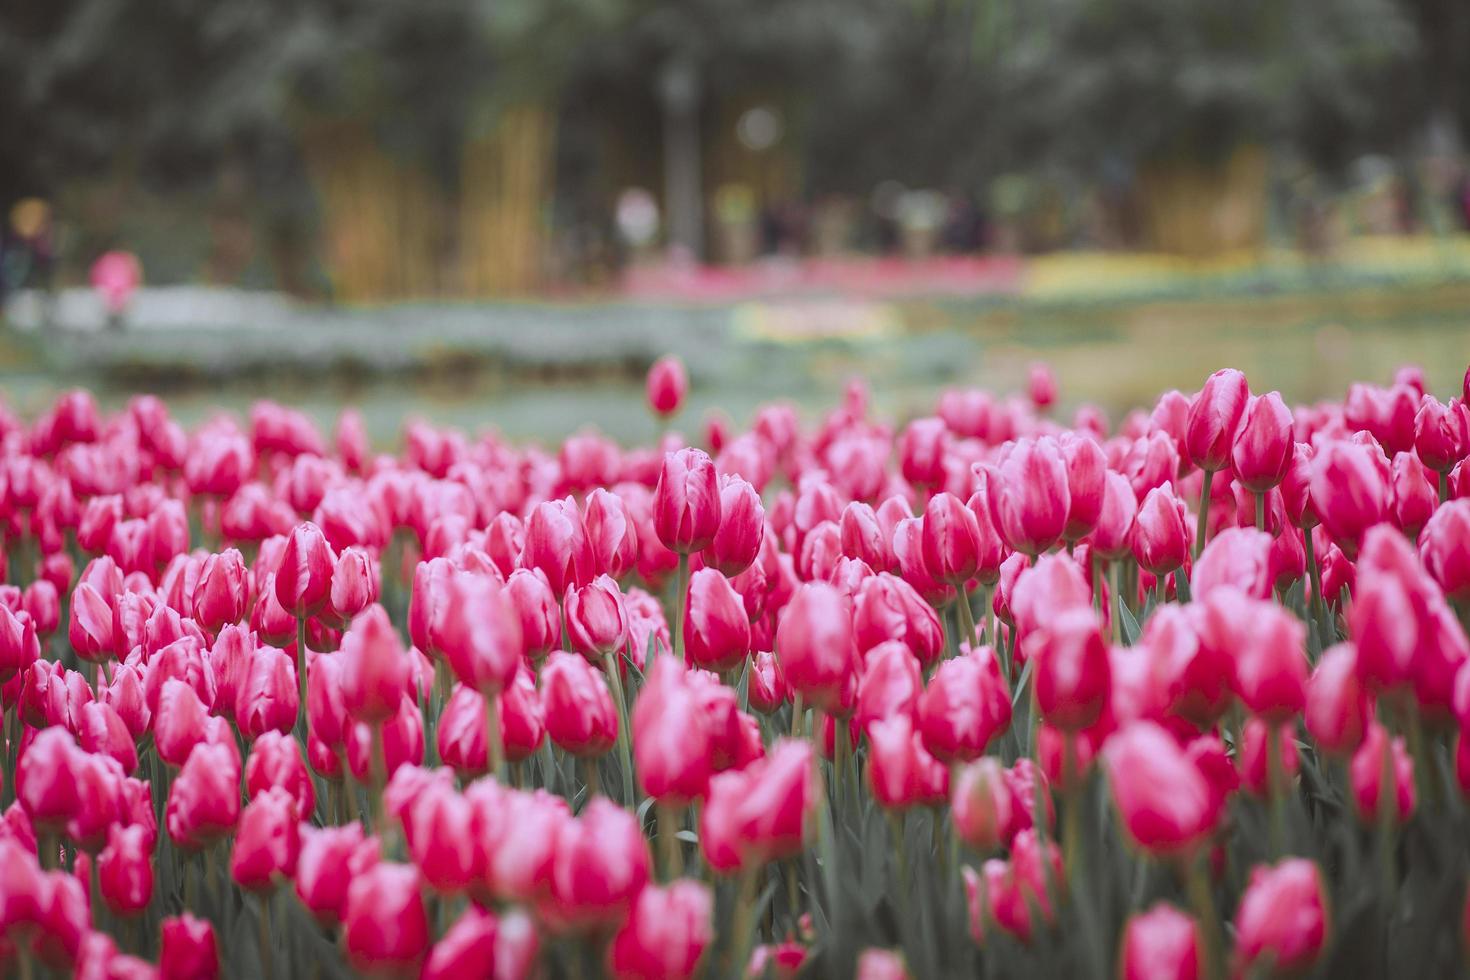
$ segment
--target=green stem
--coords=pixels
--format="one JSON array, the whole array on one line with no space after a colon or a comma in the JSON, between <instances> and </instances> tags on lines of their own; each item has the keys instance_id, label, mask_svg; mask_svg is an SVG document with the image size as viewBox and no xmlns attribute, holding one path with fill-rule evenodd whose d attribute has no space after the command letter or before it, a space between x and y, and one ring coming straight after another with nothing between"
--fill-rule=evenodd
<instances>
[{"instance_id":1,"label":"green stem","mask_svg":"<svg viewBox=\"0 0 1470 980\"><path fill-rule=\"evenodd\" d=\"M678 566L676 584L676 617L674 625L674 656L683 659L683 639L685 612L685 608L687 601L687 591L689 559L687 554L681 553L678 559Z\"/></svg>"},{"instance_id":2,"label":"green stem","mask_svg":"<svg viewBox=\"0 0 1470 980\"><path fill-rule=\"evenodd\" d=\"M1110 573L1112 578L1113 592L1113 614L1111 618L1111 635L1113 645L1121 645L1122 640L1121 625L1121 616L1124 606L1123 593L1124 571L1124 560L1116 560L1111 563Z\"/></svg>"},{"instance_id":3,"label":"green stem","mask_svg":"<svg viewBox=\"0 0 1470 980\"><path fill-rule=\"evenodd\" d=\"M503 739L500 717L500 693L497 689L484 692L487 729L487 763L490 771L498 782L504 783L505 769Z\"/></svg>"},{"instance_id":4,"label":"green stem","mask_svg":"<svg viewBox=\"0 0 1470 980\"><path fill-rule=\"evenodd\" d=\"M260 894L259 939L259 954L262 973L266 980L272 980L274 971L274 960L270 934L271 930L271 891L266 891Z\"/></svg>"},{"instance_id":5,"label":"green stem","mask_svg":"<svg viewBox=\"0 0 1470 980\"><path fill-rule=\"evenodd\" d=\"M802 692L798 692L794 695L793 704L792 722L791 733L792 737L801 737L803 733L803 718L805 710Z\"/></svg>"},{"instance_id":6,"label":"green stem","mask_svg":"<svg viewBox=\"0 0 1470 980\"><path fill-rule=\"evenodd\" d=\"M299 695L297 733L303 748L308 744L307 687L307 660L306 656L307 618L303 615L297 618L297 668Z\"/></svg>"},{"instance_id":7,"label":"green stem","mask_svg":"<svg viewBox=\"0 0 1470 980\"><path fill-rule=\"evenodd\" d=\"M670 804L658 803L656 807L657 811L657 827L660 852L660 862L667 880L672 881L682 876L683 870L682 849L676 835L682 823L683 810Z\"/></svg>"},{"instance_id":8,"label":"green stem","mask_svg":"<svg viewBox=\"0 0 1470 980\"><path fill-rule=\"evenodd\" d=\"M1197 560L1204 545L1208 531L1208 519L1213 478L1213 470L1204 470L1199 510L1197 517L1197 531L1193 556Z\"/></svg>"},{"instance_id":9,"label":"green stem","mask_svg":"<svg viewBox=\"0 0 1470 980\"><path fill-rule=\"evenodd\" d=\"M603 654L603 665L608 677L618 714L619 729L616 741L621 764L624 795L623 803L630 806L634 805L633 774L630 747L630 733L628 729L628 712L620 675L619 666L613 653L608 652Z\"/></svg>"},{"instance_id":10,"label":"green stem","mask_svg":"<svg viewBox=\"0 0 1470 980\"><path fill-rule=\"evenodd\" d=\"M1449 496L1448 475L1448 471L1438 471L1438 491L1440 504L1446 502Z\"/></svg>"},{"instance_id":11,"label":"green stem","mask_svg":"<svg viewBox=\"0 0 1470 980\"><path fill-rule=\"evenodd\" d=\"M1269 722L1267 731L1268 775L1267 788L1271 816L1270 825L1270 835L1273 857L1279 860L1286 852L1286 781L1281 759L1282 745L1280 726Z\"/></svg>"},{"instance_id":12,"label":"green stem","mask_svg":"<svg viewBox=\"0 0 1470 980\"><path fill-rule=\"evenodd\" d=\"M1320 625L1321 618L1320 614L1322 602L1322 589L1319 566L1315 552L1314 537L1310 528L1302 529L1304 541L1304 549L1309 579L1308 607L1311 618ZM1323 647L1327 646L1329 641L1325 633L1319 638Z\"/></svg>"},{"instance_id":13,"label":"green stem","mask_svg":"<svg viewBox=\"0 0 1470 980\"><path fill-rule=\"evenodd\" d=\"M375 722L370 725L371 737L369 768L370 792L374 832L382 837L385 833L383 806L383 798L386 782L386 762L382 722Z\"/></svg>"},{"instance_id":14,"label":"green stem","mask_svg":"<svg viewBox=\"0 0 1470 980\"><path fill-rule=\"evenodd\" d=\"M1265 531L1265 493L1259 491L1254 494L1255 498L1255 517L1256 529Z\"/></svg>"},{"instance_id":15,"label":"green stem","mask_svg":"<svg viewBox=\"0 0 1470 980\"><path fill-rule=\"evenodd\" d=\"M1223 948L1220 932L1220 926L1211 887L1206 870L1205 857L1201 855L1191 860L1186 883L1190 901L1199 923L1202 968L1201 977L1205 980L1222 980L1224 975L1222 958Z\"/></svg>"},{"instance_id":16,"label":"green stem","mask_svg":"<svg viewBox=\"0 0 1470 980\"><path fill-rule=\"evenodd\" d=\"M584 782L587 788L587 800L602 794L599 765L599 761L596 757L585 756L580 758Z\"/></svg>"},{"instance_id":17,"label":"green stem","mask_svg":"<svg viewBox=\"0 0 1470 980\"><path fill-rule=\"evenodd\" d=\"M959 618L959 625L961 632L960 652L965 644L973 647L976 641L976 633L973 612L970 606L970 596L961 583L959 588L956 605Z\"/></svg>"}]
</instances>

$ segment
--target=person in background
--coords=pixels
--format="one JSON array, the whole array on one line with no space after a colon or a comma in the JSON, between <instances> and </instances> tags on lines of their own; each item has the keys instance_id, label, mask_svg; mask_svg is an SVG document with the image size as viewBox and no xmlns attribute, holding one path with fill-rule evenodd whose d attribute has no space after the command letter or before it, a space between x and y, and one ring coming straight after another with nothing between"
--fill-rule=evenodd
<instances>
[{"instance_id":1,"label":"person in background","mask_svg":"<svg viewBox=\"0 0 1470 980\"><path fill-rule=\"evenodd\" d=\"M108 328L121 331L124 324L124 315L131 299L142 279L141 265L134 253L115 249L102 254L92 266L89 277L92 286L100 295L106 307Z\"/></svg>"}]
</instances>

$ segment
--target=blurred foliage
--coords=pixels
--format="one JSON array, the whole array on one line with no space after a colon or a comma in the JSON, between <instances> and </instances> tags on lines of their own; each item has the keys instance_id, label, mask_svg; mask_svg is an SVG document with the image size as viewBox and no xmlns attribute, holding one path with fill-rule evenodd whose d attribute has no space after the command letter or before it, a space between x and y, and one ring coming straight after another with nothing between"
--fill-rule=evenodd
<instances>
[{"instance_id":1,"label":"blurred foliage","mask_svg":"<svg viewBox=\"0 0 1470 980\"><path fill-rule=\"evenodd\" d=\"M118 169L164 186L211 173L221 158L250 165L263 185L292 162L298 128L312 116L370 118L384 146L453 168L461 140L500 105L533 96L596 116L599 97L625 91L655 104L669 65L692 66L708 100L757 88L790 91L797 102L801 148L811 189L865 189L886 176L926 185L954 185L1013 169L1056 168L1090 178L1161 156L1209 160L1243 141L1263 142L1331 167L1364 150L1397 150L1436 116L1465 129L1470 108L1463 52L1470 49L1470 11L1462 0L823 0L292 0L221 4L198 0L25 0L0 7L0 112L8 131L0 153L0 192L45 191L73 176Z\"/></svg>"}]
</instances>

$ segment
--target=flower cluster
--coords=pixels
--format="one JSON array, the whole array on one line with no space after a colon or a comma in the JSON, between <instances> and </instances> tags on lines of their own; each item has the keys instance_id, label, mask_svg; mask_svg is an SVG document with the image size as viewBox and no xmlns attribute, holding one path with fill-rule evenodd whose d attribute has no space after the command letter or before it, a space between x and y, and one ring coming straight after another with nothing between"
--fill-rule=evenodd
<instances>
[{"instance_id":1,"label":"flower cluster","mask_svg":"<svg viewBox=\"0 0 1470 980\"><path fill-rule=\"evenodd\" d=\"M1407 368L1387 387L1355 384L1342 402L1294 408L1228 369L1109 426L1086 405L1068 426L1053 418L1056 382L1038 366L1025 399L954 389L901 428L874 416L859 383L812 429L786 404L765 405L744 432L712 420L696 447L673 433L631 449L586 431L550 450L411 423L396 455L374 453L360 415L344 411L330 440L303 414L272 403L186 431L152 395L108 416L78 390L29 423L0 410L0 659L5 807L0 822L0 971L71 970L81 977L213 977L224 959L285 976L326 960L370 975L519 977L587 972L633 977L1117 972L1130 979L1354 971L1411 957L1428 973L1459 969L1460 947L1424 937L1461 933L1470 743L1470 389L1442 402ZM689 383L679 362L664 358L648 373L648 406L665 421L680 412ZM1363 922L1367 951L1342 933Z\"/></svg>"}]
</instances>

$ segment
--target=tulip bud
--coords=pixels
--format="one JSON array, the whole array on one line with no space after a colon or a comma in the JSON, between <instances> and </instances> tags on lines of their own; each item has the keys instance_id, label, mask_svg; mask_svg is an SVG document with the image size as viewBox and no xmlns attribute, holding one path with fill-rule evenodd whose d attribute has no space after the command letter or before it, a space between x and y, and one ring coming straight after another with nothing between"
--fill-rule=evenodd
<instances>
[{"instance_id":1,"label":"tulip bud","mask_svg":"<svg viewBox=\"0 0 1470 980\"><path fill-rule=\"evenodd\" d=\"M422 896L420 873L412 866L384 861L359 872L348 887L342 937L349 961L361 972L385 971L414 972L430 945L429 923Z\"/></svg>"},{"instance_id":2,"label":"tulip bud","mask_svg":"<svg viewBox=\"0 0 1470 980\"><path fill-rule=\"evenodd\" d=\"M1004 770L999 761L993 758L980 758L958 770L952 784L951 815L957 836L973 849L983 854L995 851L1004 843L1004 833L1012 821L1012 811L1016 804L1004 776Z\"/></svg>"},{"instance_id":3,"label":"tulip bud","mask_svg":"<svg viewBox=\"0 0 1470 980\"><path fill-rule=\"evenodd\" d=\"M1459 604L1470 603L1470 500L1459 499L1449 501L1439 506L1425 524L1419 539L1419 554L1424 566L1450 600Z\"/></svg>"},{"instance_id":4,"label":"tulip bud","mask_svg":"<svg viewBox=\"0 0 1470 980\"><path fill-rule=\"evenodd\" d=\"M370 724L360 722L353 727L347 743L347 753L349 766L355 778L361 782L378 781L392 776L401 766L421 764L424 752L423 718L412 695L404 692L394 713L386 722L381 723L382 757L378 760L373 760L373 732ZM375 775L373 770L379 762L382 766L382 774Z\"/></svg>"},{"instance_id":5,"label":"tulip bud","mask_svg":"<svg viewBox=\"0 0 1470 980\"><path fill-rule=\"evenodd\" d=\"M1191 854L1213 830L1219 815L1209 784L1194 763L1164 729L1149 721L1137 721L1112 736L1105 745L1104 754L1114 798L1123 826L1134 844L1154 855L1173 856Z\"/></svg>"},{"instance_id":6,"label":"tulip bud","mask_svg":"<svg viewBox=\"0 0 1470 980\"><path fill-rule=\"evenodd\" d=\"M12 612L9 607L0 605L0 678L7 680L37 661L40 656L40 646L34 619L25 612L18 614Z\"/></svg>"},{"instance_id":7,"label":"tulip bud","mask_svg":"<svg viewBox=\"0 0 1470 980\"><path fill-rule=\"evenodd\" d=\"M552 876L552 896L558 917L579 928L602 928L619 925L627 918L635 898L650 878L651 863L646 840L635 816L602 796L592 800L577 818L564 824L559 832Z\"/></svg>"},{"instance_id":8,"label":"tulip bud","mask_svg":"<svg viewBox=\"0 0 1470 980\"><path fill-rule=\"evenodd\" d=\"M1060 437L1060 445L1066 465L1069 502L1067 522L1062 537L1069 542L1078 541L1092 533L1099 523L1104 502L1107 461L1103 450L1093 439L1067 432Z\"/></svg>"},{"instance_id":9,"label":"tulip bud","mask_svg":"<svg viewBox=\"0 0 1470 980\"><path fill-rule=\"evenodd\" d=\"M658 539L670 550L680 554L687 554L707 548L713 542L721 523L721 499L714 465L706 454L697 449L686 448L665 456L653 500L653 522Z\"/></svg>"},{"instance_id":10,"label":"tulip bud","mask_svg":"<svg viewBox=\"0 0 1470 980\"><path fill-rule=\"evenodd\" d=\"M1257 796L1270 797L1288 790L1288 786L1272 786L1272 754L1276 755L1275 768L1276 778L1284 778L1288 784L1296 777L1300 762L1294 736L1294 727L1289 723L1280 725L1275 734L1275 747L1273 751L1270 723L1259 717L1250 717L1242 730L1241 745L1237 753L1237 763L1242 785Z\"/></svg>"},{"instance_id":11,"label":"tulip bud","mask_svg":"<svg viewBox=\"0 0 1470 980\"><path fill-rule=\"evenodd\" d=\"M579 588L569 588L564 599L567 637L573 650L592 660L600 660L604 654L616 652L627 643L627 613L623 595L616 583L609 576L601 575L587 585Z\"/></svg>"},{"instance_id":12,"label":"tulip bud","mask_svg":"<svg viewBox=\"0 0 1470 980\"><path fill-rule=\"evenodd\" d=\"M854 667L854 647L850 602L831 586L824 583L807 583L801 587L783 611L778 627L776 649L787 680L793 690L804 697L808 704L824 708L835 705L840 698L842 687Z\"/></svg>"},{"instance_id":13,"label":"tulip bud","mask_svg":"<svg viewBox=\"0 0 1470 980\"><path fill-rule=\"evenodd\" d=\"M868 759L868 778L874 798L881 806L891 809L903 809L916 805L937 805L947 799L949 792L949 771L928 752L908 715L899 714L882 721L874 722L869 729L870 753Z\"/></svg>"},{"instance_id":14,"label":"tulip bud","mask_svg":"<svg viewBox=\"0 0 1470 980\"><path fill-rule=\"evenodd\" d=\"M773 652L762 651L755 654L751 661L748 677L748 694L750 707L768 716L778 710L790 698L790 691L779 662Z\"/></svg>"},{"instance_id":15,"label":"tulip bud","mask_svg":"<svg viewBox=\"0 0 1470 980\"><path fill-rule=\"evenodd\" d=\"M669 657L662 657L654 662L632 712L633 749L639 781L646 793L662 803L683 806L705 794L711 774L711 736L706 714L682 664Z\"/></svg>"},{"instance_id":16,"label":"tulip bud","mask_svg":"<svg viewBox=\"0 0 1470 980\"><path fill-rule=\"evenodd\" d=\"M1045 437L1037 439L1022 439L1013 445L997 467L987 467L987 499L994 525L1010 547L1027 555L1039 555L1050 549L1061 537L1066 528L1071 502L1065 457L1055 439Z\"/></svg>"},{"instance_id":17,"label":"tulip bud","mask_svg":"<svg viewBox=\"0 0 1470 980\"><path fill-rule=\"evenodd\" d=\"M409 660L398 635L381 606L374 605L357 617L343 639L341 661L341 700L346 711L354 720L371 724L384 721L397 711L401 699L411 686ZM309 702L314 699L309 691Z\"/></svg>"},{"instance_id":18,"label":"tulip bud","mask_svg":"<svg viewBox=\"0 0 1470 980\"><path fill-rule=\"evenodd\" d=\"M1249 395L1247 380L1239 370L1223 369L1210 376L1192 403L1188 413L1184 442L1191 461L1201 469L1214 472L1227 466Z\"/></svg>"},{"instance_id":19,"label":"tulip bud","mask_svg":"<svg viewBox=\"0 0 1470 980\"><path fill-rule=\"evenodd\" d=\"M98 662L108 659L113 654L113 611L107 597L102 596L90 583L83 581L72 592L69 616L68 638L75 653L83 659Z\"/></svg>"},{"instance_id":20,"label":"tulip bud","mask_svg":"<svg viewBox=\"0 0 1470 980\"><path fill-rule=\"evenodd\" d=\"M237 691L234 714L241 733L252 740L270 731L289 733L296 722L300 705L296 666L291 657L279 648L261 645L252 654L241 686Z\"/></svg>"},{"instance_id":21,"label":"tulip bud","mask_svg":"<svg viewBox=\"0 0 1470 980\"><path fill-rule=\"evenodd\" d=\"M131 734L122 719L110 705L100 702L88 702L82 706L78 735L78 740L83 750L92 753L106 755L117 761L123 772L130 773L137 768L136 748Z\"/></svg>"},{"instance_id":22,"label":"tulip bud","mask_svg":"<svg viewBox=\"0 0 1470 980\"><path fill-rule=\"evenodd\" d=\"M1196 919L1162 901L1156 903L1146 912L1133 915L1125 925L1121 943L1119 974L1122 980L1195 980L1205 974Z\"/></svg>"},{"instance_id":23,"label":"tulip bud","mask_svg":"<svg viewBox=\"0 0 1470 980\"><path fill-rule=\"evenodd\" d=\"M1357 443L1339 440L1327 443L1319 450L1313 461L1310 487L1312 506L1328 533L1350 559L1356 556L1358 544L1366 531L1386 517L1389 510L1389 467L1378 448Z\"/></svg>"},{"instance_id":24,"label":"tulip bud","mask_svg":"<svg viewBox=\"0 0 1470 980\"><path fill-rule=\"evenodd\" d=\"M627 921L613 937L607 955L609 969L615 977L694 977L698 972L701 961L714 940L713 897L708 884L683 878L664 887L650 886L639 893Z\"/></svg>"},{"instance_id":25,"label":"tulip bud","mask_svg":"<svg viewBox=\"0 0 1470 980\"><path fill-rule=\"evenodd\" d=\"M1412 538L1417 538L1420 530L1429 519L1439 504L1436 486L1433 476L1416 455L1409 453L1399 453L1392 459L1390 493L1392 501L1390 516L1394 524Z\"/></svg>"},{"instance_id":26,"label":"tulip bud","mask_svg":"<svg viewBox=\"0 0 1470 980\"><path fill-rule=\"evenodd\" d=\"M936 612L906 581L893 575L883 573L864 579L853 598L853 629L858 651L862 654L883 643L893 640L901 641L909 648L922 665L928 665L938 659L944 648L944 635Z\"/></svg>"},{"instance_id":27,"label":"tulip bud","mask_svg":"<svg viewBox=\"0 0 1470 980\"><path fill-rule=\"evenodd\" d=\"M1322 751L1345 756L1355 752L1361 743L1372 713L1372 702L1358 680L1356 648L1350 643L1341 643L1323 652L1308 684L1304 718L1307 729Z\"/></svg>"},{"instance_id":28,"label":"tulip bud","mask_svg":"<svg viewBox=\"0 0 1470 980\"><path fill-rule=\"evenodd\" d=\"M69 586L60 586L43 578L39 578L24 589L22 600L22 608L33 620L36 632L41 638L50 637L58 629L60 618L60 593L65 591Z\"/></svg>"},{"instance_id":29,"label":"tulip bud","mask_svg":"<svg viewBox=\"0 0 1470 980\"><path fill-rule=\"evenodd\" d=\"M1248 972L1260 965L1274 972L1297 974L1310 971L1326 944L1328 929L1327 913L1320 872L1312 861L1292 857L1273 866L1257 865L1251 872L1248 885L1239 903L1235 924L1236 958L1242 969Z\"/></svg>"},{"instance_id":30,"label":"tulip bud","mask_svg":"<svg viewBox=\"0 0 1470 980\"><path fill-rule=\"evenodd\" d=\"M750 630L743 603L725 575L713 568L702 568L694 573L689 583L685 612L684 634L687 656L695 665L719 672L726 672L745 659L750 649Z\"/></svg>"},{"instance_id":31,"label":"tulip bud","mask_svg":"<svg viewBox=\"0 0 1470 980\"><path fill-rule=\"evenodd\" d=\"M203 742L194 747L170 788L165 815L165 823L170 836L178 846L193 850L200 850L234 830L240 813L240 764L233 746Z\"/></svg>"},{"instance_id":32,"label":"tulip bud","mask_svg":"<svg viewBox=\"0 0 1470 980\"><path fill-rule=\"evenodd\" d=\"M245 615L249 593L246 579L247 573L243 558L238 550L231 548L219 554L212 554L205 560L193 594L193 617L200 626L211 634L216 633L223 625L237 623Z\"/></svg>"},{"instance_id":33,"label":"tulip bud","mask_svg":"<svg viewBox=\"0 0 1470 980\"><path fill-rule=\"evenodd\" d=\"M482 692L497 692L510 684L524 657L520 617L501 587L491 577L469 573L459 573L449 579L443 620L436 638L439 648L460 681ZM569 602L568 617L573 616Z\"/></svg>"},{"instance_id":34,"label":"tulip bud","mask_svg":"<svg viewBox=\"0 0 1470 980\"><path fill-rule=\"evenodd\" d=\"M1167 483L1149 491L1138 511L1133 536L1133 552L1140 565L1149 572L1158 577L1166 576L1183 565L1188 557L1191 535L1184 502L1174 492L1172 484Z\"/></svg>"},{"instance_id":35,"label":"tulip bud","mask_svg":"<svg viewBox=\"0 0 1470 980\"><path fill-rule=\"evenodd\" d=\"M1073 733L1096 723L1107 700L1110 687L1110 671L1107 645L1103 640L1095 617L1090 608L1075 608L1059 614L1048 625L1033 632L1026 640L1027 657L1034 660L1034 690L1037 707L1048 724Z\"/></svg>"},{"instance_id":36,"label":"tulip bud","mask_svg":"<svg viewBox=\"0 0 1470 980\"><path fill-rule=\"evenodd\" d=\"M321 530L313 523L307 522L297 526L287 538L275 576L275 595L282 608L298 618L314 615L324 606L329 598L336 560L331 548Z\"/></svg>"},{"instance_id":37,"label":"tulip bud","mask_svg":"<svg viewBox=\"0 0 1470 980\"><path fill-rule=\"evenodd\" d=\"M1012 715L1010 695L1001 673L998 659L991 647L982 648L942 662L932 676L918 701L918 725L926 748L936 757L945 762L973 760L983 755L990 742L1009 728Z\"/></svg>"},{"instance_id":38,"label":"tulip bud","mask_svg":"<svg viewBox=\"0 0 1470 980\"><path fill-rule=\"evenodd\" d=\"M646 395L649 406L658 417L666 419L678 413L686 396L689 384L688 378L682 361L674 355L665 355L654 362L649 369L646 380Z\"/></svg>"},{"instance_id":39,"label":"tulip bud","mask_svg":"<svg viewBox=\"0 0 1470 980\"><path fill-rule=\"evenodd\" d=\"M221 974L216 940L212 925L207 921L185 912L180 915L163 920L160 931L159 980L216 980Z\"/></svg>"},{"instance_id":40,"label":"tulip bud","mask_svg":"<svg viewBox=\"0 0 1470 980\"><path fill-rule=\"evenodd\" d=\"M1293 452L1293 417L1277 391L1249 398L1234 439L1232 458L1237 481L1253 493L1261 493L1280 484L1292 462Z\"/></svg>"},{"instance_id":41,"label":"tulip bud","mask_svg":"<svg viewBox=\"0 0 1470 980\"><path fill-rule=\"evenodd\" d=\"M1238 643L1235 649L1235 688L1247 710L1270 721L1282 722L1301 712L1305 706L1308 667L1305 654L1306 629L1303 623L1280 606L1270 602L1261 601L1242 604L1234 608L1250 617L1237 633Z\"/></svg>"},{"instance_id":42,"label":"tulip bud","mask_svg":"<svg viewBox=\"0 0 1470 980\"><path fill-rule=\"evenodd\" d=\"M541 671L541 693L548 735L563 750L578 756L593 757L606 753L617 739L618 715L602 675L581 657L556 650L547 659Z\"/></svg>"},{"instance_id":43,"label":"tulip bud","mask_svg":"<svg viewBox=\"0 0 1470 980\"><path fill-rule=\"evenodd\" d=\"M112 913L125 916L137 914L147 907L152 899L154 884L152 861L153 840L147 827L139 825L126 826L115 824L109 828L106 846L98 857L98 878L102 896Z\"/></svg>"},{"instance_id":44,"label":"tulip bud","mask_svg":"<svg viewBox=\"0 0 1470 980\"><path fill-rule=\"evenodd\" d=\"M702 553L706 565L717 569L730 578L746 570L755 560L761 545L766 524L765 513L759 494L749 482L737 476L726 476L721 478L720 501L720 523L712 542Z\"/></svg>"},{"instance_id":45,"label":"tulip bud","mask_svg":"<svg viewBox=\"0 0 1470 980\"><path fill-rule=\"evenodd\" d=\"M291 797L299 814L306 818L315 810L315 787L301 755L297 742L287 733L268 731L256 738L245 766L245 781L247 793L253 799L272 787L281 789Z\"/></svg>"},{"instance_id":46,"label":"tulip bud","mask_svg":"<svg viewBox=\"0 0 1470 980\"><path fill-rule=\"evenodd\" d=\"M1388 793L1393 793L1393 822L1401 824L1408 820L1416 805L1415 768L1401 737L1390 738L1385 728L1373 721L1367 729L1364 739L1353 755L1349 767L1350 783L1357 812L1365 824L1376 825ZM1383 782L1386 774L1391 780L1386 787ZM1385 752L1390 753L1391 763L1385 759ZM1386 772L1391 764L1392 772Z\"/></svg>"},{"instance_id":47,"label":"tulip bud","mask_svg":"<svg viewBox=\"0 0 1470 980\"><path fill-rule=\"evenodd\" d=\"M171 677L164 684L154 712L154 729L155 745L159 758L169 765L177 767L184 765L194 748L206 739L208 717L207 708L193 688L183 681Z\"/></svg>"}]
</instances>

